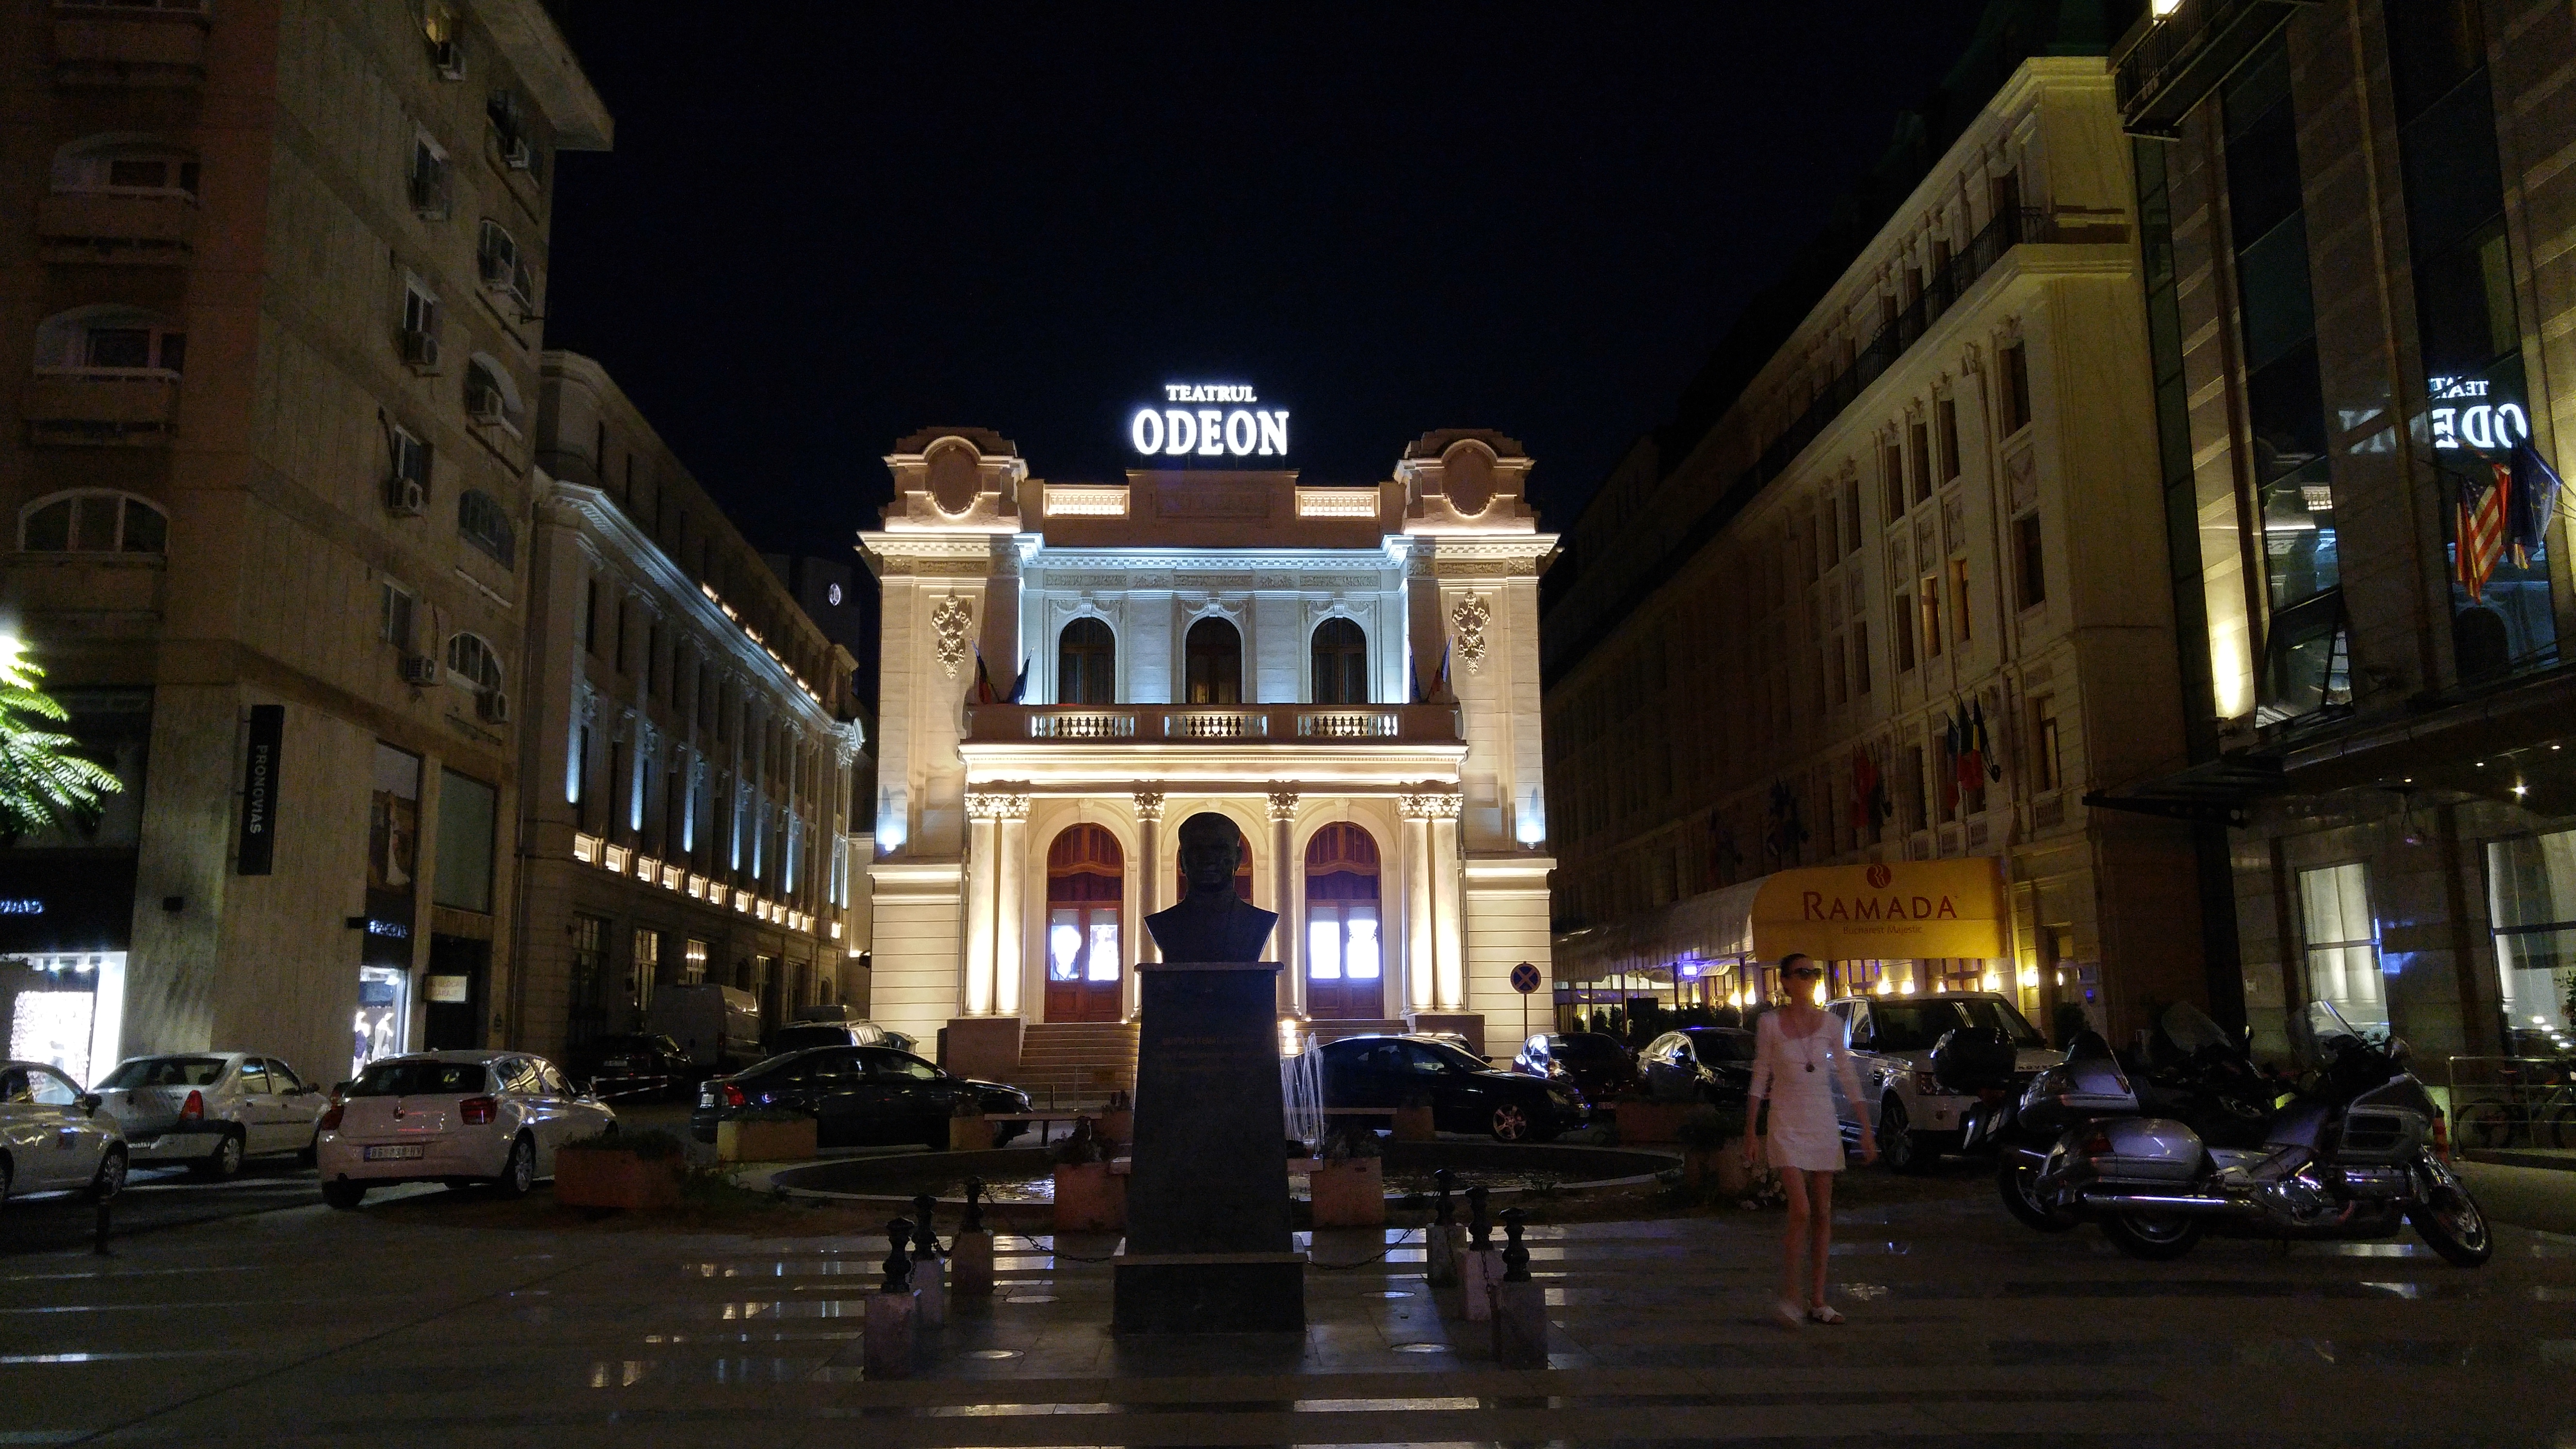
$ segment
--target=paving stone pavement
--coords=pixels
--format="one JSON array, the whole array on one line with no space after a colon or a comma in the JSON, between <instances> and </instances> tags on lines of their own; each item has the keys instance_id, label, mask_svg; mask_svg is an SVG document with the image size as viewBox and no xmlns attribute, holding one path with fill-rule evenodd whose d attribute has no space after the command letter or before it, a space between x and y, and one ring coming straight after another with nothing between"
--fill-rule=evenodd
<instances>
[{"instance_id":1,"label":"paving stone pavement","mask_svg":"<svg viewBox=\"0 0 2576 1449\"><path fill-rule=\"evenodd\" d=\"M1445 1316L1423 1281L1419 1232L1320 1234L1309 1280L1310 1328L1302 1337L1116 1341L1103 1330L1110 1302L1105 1240L1004 1239L995 1299L963 1304L909 1380L870 1381L861 1371L862 1295L877 1282L884 1241L462 1230L301 1207L149 1234L106 1259L46 1251L0 1259L0 1445L99 1444L461 1446L773 1446L1828 1443L1910 1445L2504 1444L2576 1449L2576 1239L2507 1228L2489 1268L2458 1271L2409 1240L2294 1248L2212 1240L2177 1265L2120 1258L2092 1230L2043 1237L2013 1225L1973 1182L1955 1196L1841 1215L1832 1290L1849 1323L1787 1332L1762 1317L1776 1263L1776 1215L1532 1229L1533 1271L1546 1284L1556 1350L1547 1371L1495 1369L1482 1326Z\"/></svg>"}]
</instances>

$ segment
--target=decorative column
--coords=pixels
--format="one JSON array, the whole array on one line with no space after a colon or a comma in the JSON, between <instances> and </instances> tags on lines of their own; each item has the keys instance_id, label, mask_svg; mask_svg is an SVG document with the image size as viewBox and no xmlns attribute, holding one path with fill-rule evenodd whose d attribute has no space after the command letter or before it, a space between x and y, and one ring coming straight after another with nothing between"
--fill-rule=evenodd
<instances>
[{"instance_id":1,"label":"decorative column","mask_svg":"<svg viewBox=\"0 0 2576 1449\"><path fill-rule=\"evenodd\" d=\"M966 911L961 1006L965 1016L992 1015L995 1000L993 958L996 929L994 879L999 852L998 835L999 812L1004 797L972 791L965 798L968 827L965 878Z\"/></svg>"},{"instance_id":2,"label":"decorative column","mask_svg":"<svg viewBox=\"0 0 2576 1449\"><path fill-rule=\"evenodd\" d=\"M1403 1005L1407 1013L1437 1009L1434 982L1432 859L1430 845L1430 818L1439 801L1435 794L1416 792L1403 795L1400 804L1403 837L1402 860L1406 906L1405 988Z\"/></svg>"},{"instance_id":3,"label":"decorative column","mask_svg":"<svg viewBox=\"0 0 2576 1449\"><path fill-rule=\"evenodd\" d=\"M1160 886L1163 876L1159 845L1159 825L1165 809L1164 793L1139 786L1133 792L1132 799L1139 826L1139 869L1138 894L1140 917L1130 933L1135 948L1134 959L1139 962L1160 961L1159 950L1142 924L1142 917L1161 910ZM1128 1006L1132 1011L1134 1004L1132 989Z\"/></svg>"},{"instance_id":4,"label":"decorative column","mask_svg":"<svg viewBox=\"0 0 2576 1449\"><path fill-rule=\"evenodd\" d=\"M1282 1010L1304 1015L1305 983L1302 968L1302 903L1294 898L1294 872L1292 858L1293 827L1301 796L1294 785L1273 782L1268 793L1268 814L1272 825L1274 865L1275 957L1283 966L1278 976L1278 1001Z\"/></svg>"},{"instance_id":5,"label":"decorative column","mask_svg":"<svg viewBox=\"0 0 2576 1449\"><path fill-rule=\"evenodd\" d=\"M1460 838L1463 796L1453 789L1433 797L1433 811L1428 822L1431 891L1433 899L1432 923L1437 1001L1442 1011L1463 1012L1468 1008L1465 974Z\"/></svg>"},{"instance_id":6,"label":"decorative column","mask_svg":"<svg viewBox=\"0 0 2576 1449\"><path fill-rule=\"evenodd\" d=\"M1019 1013L1023 981L1022 956L1026 935L1024 874L1026 862L1026 825L1029 808L1028 783L1021 782L996 795L997 847L994 868L994 953L995 1013L1009 1017Z\"/></svg>"}]
</instances>

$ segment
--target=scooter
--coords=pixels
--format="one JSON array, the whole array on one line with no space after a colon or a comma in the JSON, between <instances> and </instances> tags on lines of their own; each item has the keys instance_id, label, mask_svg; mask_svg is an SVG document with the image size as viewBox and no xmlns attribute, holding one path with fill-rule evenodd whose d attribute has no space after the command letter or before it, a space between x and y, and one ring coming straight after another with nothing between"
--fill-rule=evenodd
<instances>
[{"instance_id":1,"label":"scooter","mask_svg":"<svg viewBox=\"0 0 2576 1449\"><path fill-rule=\"evenodd\" d=\"M2171 1117L2106 1115L2067 1122L2027 1186L2029 1202L2053 1221L2095 1222L2118 1249L2138 1258L2164 1262L2188 1253L2208 1231L2275 1240L2345 1240L2392 1237L2409 1224L2436 1253L2458 1266L2482 1266L2493 1254L2493 1238L2482 1211L2447 1163L2439 1142L2439 1112L2418 1080L2405 1070L2405 1045L2368 1042L2329 1003L2314 1003L2292 1022L2293 1045L2310 1071L2267 1119L2256 1147L2216 1146L2191 1124ZM2218 1028L2186 1005L2169 1011L2165 1031L2179 1043L2225 1041Z\"/></svg>"}]
</instances>

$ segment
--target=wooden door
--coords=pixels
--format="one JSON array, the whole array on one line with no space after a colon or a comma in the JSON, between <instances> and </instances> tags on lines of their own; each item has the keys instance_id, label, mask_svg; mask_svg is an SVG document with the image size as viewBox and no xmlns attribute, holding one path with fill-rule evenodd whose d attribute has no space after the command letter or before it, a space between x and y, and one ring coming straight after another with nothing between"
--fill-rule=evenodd
<instances>
[{"instance_id":1,"label":"wooden door","mask_svg":"<svg viewBox=\"0 0 2576 1449\"><path fill-rule=\"evenodd\" d=\"M1103 827L1085 824L1067 828L1050 846L1047 888L1045 1019L1051 1022L1115 1022L1122 1018L1125 939L1123 928L1123 852L1115 837Z\"/></svg>"},{"instance_id":2,"label":"wooden door","mask_svg":"<svg viewBox=\"0 0 2576 1449\"><path fill-rule=\"evenodd\" d=\"M1373 840L1361 826L1338 822L1323 828L1311 839L1306 854L1306 940L1305 963L1308 1016L1316 1020L1385 1020L1379 854Z\"/></svg>"}]
</instances>

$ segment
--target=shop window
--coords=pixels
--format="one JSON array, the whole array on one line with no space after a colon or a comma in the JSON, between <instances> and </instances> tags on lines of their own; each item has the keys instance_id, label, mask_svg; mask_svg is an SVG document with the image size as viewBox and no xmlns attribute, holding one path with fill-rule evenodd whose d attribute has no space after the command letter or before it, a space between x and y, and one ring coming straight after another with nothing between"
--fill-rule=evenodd
<instances>
[{"instance_id":1,"label":"shop window","mask_svg":"<svg viewBox=\"0 0 2576 1449\"><path fill-rule=\"evenodd\" d=\"M351 1078L359 1076L370 1062L405 1052L408 1021L409 971L394 966L362 966L358 968L359 984Z\"/></svg>"},{"instance_id":2,"label":"shop window","mask_svg":"<svg viewBox=\"0 0 2576 1449\"><path fill-rule=\"evenodd\" d=\"M2055 791L2064 784L2058 722L2053 696L2037 695L2031 698L2028 706L2032 721L2033 789L2040 792Z\"/></svg>"},{"instance_id":3,"label":"shop window","mask_svg":"<svg viewBox=\"0 0 2576 1449\"><path fill-rule=\"evenodd\" d=\"M2032 511L2015 518L2012 527L2016 562L2015 579L2018 606L2024 610L2039 607L2047 598L2042 530L2039 515Z\"/></svg>"},{"instance_id":4,"label":"shop window","mask_svg":"<svg viewBox=\"0 0 2576 1449\"><path fill-rule=\"evenodd\" d=\"M2025 346L2017 341L1999 348L1998 354L2005 433L2011 435L2032 421L2032 407Z\"/></svg>"},{"instance_id":5,"label":"shop window","mask_svg":"<svg viewBox=\"0 0 2576 1449\"><path fill-rule=\"evenodd\" d=\"M504 505L492 495L477 489L467 489L460 493L457 525L459 536L505 567L515 567L515 528Z\"/></svg>"},{"instance_id":6,"label":"shop window","mask_svg":"<svg viewBox=\"0 0 2576 1449\"><path fill-rule=\"evenodd\" d=\"M186 334L175 320L143 309L112 304L73 309L48 318L38 329L35 365L39 376L64 376L99 380L177 378L184 370Z\"/></svg>"},{"instance_id":7,"label":"shop window","mask_svg":"<svg viewBox=\"0 0 2576 1449\"><path fill-rule=\"evenodd\" d=\"M2299 872L2299 885L2306 945L2307 999L2332 1003L2351 1024L2367 1033L2384 1037L2389 1024L2366 864L2355 862Z\"/></svg>"},{"instance_id":8,"label":"shop window","mask_svg":"<svg viewBox=\"0 0 2576 1449\"><path fill-rule=\"evenodd\" d=\"M1071 620L1060 633L1057 667L1057 702L1062 704L1105 705L1116 701L1116 639L1108 623L1097 617L1087 616Z\"/></svg>"},{"instance_id":9,"label":"shop window","mask_svg":"<svg viewBox=\"0 0 2576 1449\"><path fill-rule=\"evenodd\" d=\"M1320 704L1355 705L1370 702L1367 638L1356 621L1338 616L1324 620L1314 631L1311 643L1313 702Z\"/></svg>"},{"instance_id":10,"label":"shop window","mask_svg":"<svg viewBox=\"0 0 2576 1449\"><path fill-rule=\"evenodd\" d=\"M2487 847L2488 886L2505 1056L2563 1060L2576 1050L2576 831L2491 841Z\"/></svg>"},{"instance_id":11,"label":"shop window","mask_svg":"<svg viewBox=\"0 0 2576 1449\"><path fill-rule=\"evenodd\" d=\"M1232 705L1242 703L1241 675L1242 671L1241 637L1234 625L1222 618L1208 617L1196 621L1185 634L1185 656L1186 704L1198 705Z\"/></svg>"},{"instance_id":12,"label":"shop window","mask_svg":"<svg viewBox=\"0 0 2576 1449\"><path fill-rule=\"evenodd\" d=\"M21 512L20 548L33 552L117 553L160 554L166 552L167 517L155 504L134 495L108 490L85 490L38 499Z\"/></svg>"}]
</instances>

